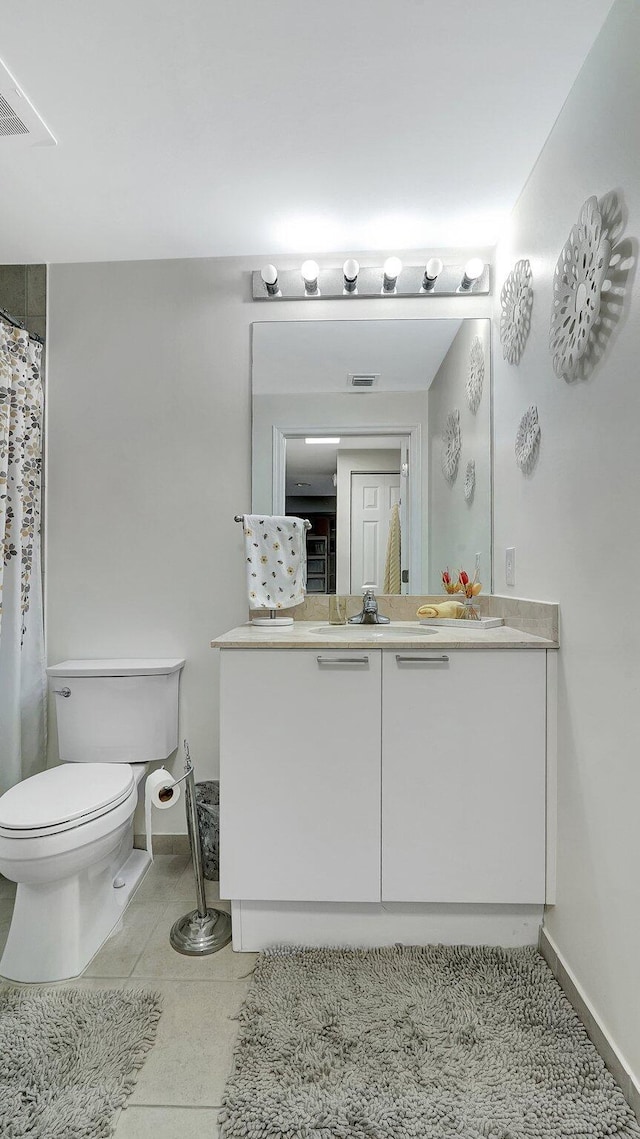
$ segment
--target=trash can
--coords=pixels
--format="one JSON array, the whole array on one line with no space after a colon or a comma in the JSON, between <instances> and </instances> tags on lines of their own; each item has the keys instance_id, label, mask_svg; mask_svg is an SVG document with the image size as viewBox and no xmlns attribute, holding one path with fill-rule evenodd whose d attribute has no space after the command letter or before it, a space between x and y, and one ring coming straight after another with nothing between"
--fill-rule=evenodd
<instances>
[{"instance_id":1,"label":"trash can","mask_svg":"<svg viewBox=\"0 0 640 1139\"><path fill-rule=\"evenodd\" d=\"M196 803L204 876L208 880L219 881L219 781L215 781L204 781L196 783Z\"/></svg>"}]
</instances>

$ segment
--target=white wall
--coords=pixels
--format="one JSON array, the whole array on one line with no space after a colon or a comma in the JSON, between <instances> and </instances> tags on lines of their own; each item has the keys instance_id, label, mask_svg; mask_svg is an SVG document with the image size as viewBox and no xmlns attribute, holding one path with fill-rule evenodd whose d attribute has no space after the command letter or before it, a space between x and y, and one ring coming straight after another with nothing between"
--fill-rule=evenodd
<instances>
[{"instance_id":1,"label":"white wall","mask_svg":"<svg viewBox=\"0 0 640 1139\"><path fill-rule=\"evenodd\" d=\"M463 322L428 392L429 455L428 550L428 587L433 592L439 592L442 570L448 566L453 571L464 569L474 576L476 554L480 554L480 579L487 593L491 591L491 391L490 321L478 319ZM448 414L456 408L459 412L462 444L457 475L453 482L446 481L442 469L442 437ZM476 336L482 344L485 358L485 371L481 401L475 414L469 407L466 392L471 346ZM475 459L476 483L472 499L468 503L463 495L467 461Z\"/></svg>"},{"instance_id":2,"label":"white wall","mask_svg":"<svg viewBox=\"0 0 640 1139\"><path fill-rule=\"evenodd\" d=\"M496 331L494 342L496 591L560 602L561 622L559 717L559 835L557 904L545 919L552 936L635 1073L640 1076L640 607L634 603L635 577L640 566L640 529L638 525L640 389L638 377L640 337L638 276L627 284L627 312L616 328L603 359L588 381L568 384L553 374L548 346L553 274L556 259L586 197L620 188L629 214L625 233L633 236L636 254L640 222L640 5L634 0L618 0L576 83L520 199L498 253L497 289L518 257L531 259L535 295L530 336L520 367L509 367L502 359ZM514 440L520 417L531 402L538 405L542 434L538 466L530 477L523 476L514 462ZM504 549L516 546L516 589L507 590L504 579Z\"/></svg>"},{"instance_id":3,"label":"white wall","mask_svg":"<svg viewBox=\"0 0 640 1139\"><path fill-rule=\"evenodd\" d=\"M252 303L249 272L266 258L245 258L52 265L49 276L49 359L47 527L47 633L49 662L75 656L182 654L187 658L183 688L192 754L199 779L216 777L218 766L217 654L208 647L211 637L247 619L240 530L232 516L250 507L250 325L255 320L344 319L353 312L344 301L314 301L312 311L302 303ZM490 297L356 301L359 319L414 318L489 315ZM185 830L182 804L156 815L157 829L170 833ZM462 261L466 254L444 252L443 259ZM281 268L293 267L301 261L280 259ZM378 258L359 257L362 264L380 263ZM333 264L336 259L317 257L318 263ZM57 758L52 732L51 763Z\"/></svg>"}]
</instances>

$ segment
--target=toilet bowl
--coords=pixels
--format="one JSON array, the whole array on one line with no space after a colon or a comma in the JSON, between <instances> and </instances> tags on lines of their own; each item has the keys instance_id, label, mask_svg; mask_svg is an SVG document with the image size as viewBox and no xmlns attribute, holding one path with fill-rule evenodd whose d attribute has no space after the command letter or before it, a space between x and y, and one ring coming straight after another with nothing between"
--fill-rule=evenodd
<instances>
[{"instance_id":1,"label":"toilet bowl","mask_svg":"<svg viewBox=\"0 0 640 1139\"><path fill-rule=\"evenodd\" d=\"M0 797L0 873L18 884L12 922L0 965L0 975L21 982L55 981L79 975L120 921L125 908L152 861L146 851L133 849L133 820L140 786L149 761L167 758L177 745L178 680L183 660L147 661L71 661L47 670L55 677L58 706L58 735L70 761L24 780ZM95 755L108 757L106 762L95 762Z\"/></svg>"}]
</instances>

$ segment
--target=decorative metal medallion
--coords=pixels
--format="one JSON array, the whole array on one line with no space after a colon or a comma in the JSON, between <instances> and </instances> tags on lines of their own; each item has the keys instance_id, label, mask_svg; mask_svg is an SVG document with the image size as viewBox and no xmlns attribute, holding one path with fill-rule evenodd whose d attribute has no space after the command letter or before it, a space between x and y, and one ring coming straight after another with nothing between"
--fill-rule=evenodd
<instances>
[{"instance_id":1,"label":"decorative metal medallion","mask_svg":"<svg viewBox=\"0 0 640 1139\"><path fill-rule=\"evenodd\" d=\"M469 502L472 500L475 488L475 460L472 459L468 461L466 468L464 484L464 496L466 501Z\"/></svg>"},{"instance_id":2,"label":"decorative metal medallion","mask_svg":"<svg viewBox=\"0 0 640 1139\"><path fill-rule=\"evenodd\" d=\"M532 274L529 259L521 259L515 265L504 282L500 297L501 304L500 337L504 358L510 364L519 364L530 330L531 311L533 302L533 291L531 286Z\"/></svg>"},{"instance_id":3,"label":"decorative metal medallion","mask_svg":"<svg viewBox=\"0 0 640 1139\"><path fill-rule=\"evenodd\" d=\"M597 198L593 195L584 204L559 257L554 273L553 298L550 331L550 346L555 373L566 380L575 380L579 373L580 362L588 351L590 338L600 311L602 286L607 274L612 247L604 233L602 217Z\"/></svg>"},{"instance_id":4,"label":"decorative metal medallion","mask_svg":"<svg viewBox=\"0 0 640 1139\"><path fill-rule=\"evenodd\" d=\"M442 468L444 476L449 482L453 482L457 474L461 445L461 437L459 413L457 409L448 414L443 434Z\"/></svg>"},{"instance_id":5,"label":"decorative metal medallion","mask_svg":"<svg viewBox=\"0 0 640 1139\"><path fill-rule=\"evenodd\" d=\"M472 342L470 352L469 367L466 385L466 394L469 407L474 414L477 412L482 396L485 367L484 351L480 338L476 336Z\"/></svg>"},{"instance_id":6,"label":"decorative metal medallion","mask_svg":"<svg viewBox=\"0 0 640 1139\"><path fill-rule=\"evenodd\" d=\"M531 471L536 461L541 432L539 423L537 407L533 404L523 416L518 427L515 444L515 450L516 462L523 472L527 473Z\"/></svg>"}]
</instances>

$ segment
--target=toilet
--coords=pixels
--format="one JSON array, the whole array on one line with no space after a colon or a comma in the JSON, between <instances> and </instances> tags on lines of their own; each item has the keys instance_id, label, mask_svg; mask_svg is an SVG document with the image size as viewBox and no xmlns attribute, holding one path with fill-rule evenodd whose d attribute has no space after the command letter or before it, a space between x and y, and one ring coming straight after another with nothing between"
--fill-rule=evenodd
<instances>
[{"instance_id":1,"label":"toilet","mask_svg":"<svg viewBox=\"0 0 640 1139\"><path fill-rule=\"evenodd\" d=\"M166 759L178 746L178 689L184 659L148 659L68 660L47 669L55 695L60 765L27 778L0 797L0 873L18 884L10 931L0 963L0 976L20 982L59 981L80 974L119 922L128 903L152 861L147 851L133 849L133 822L140 784L150 762Z\"/></svg>"}]
</instances>

